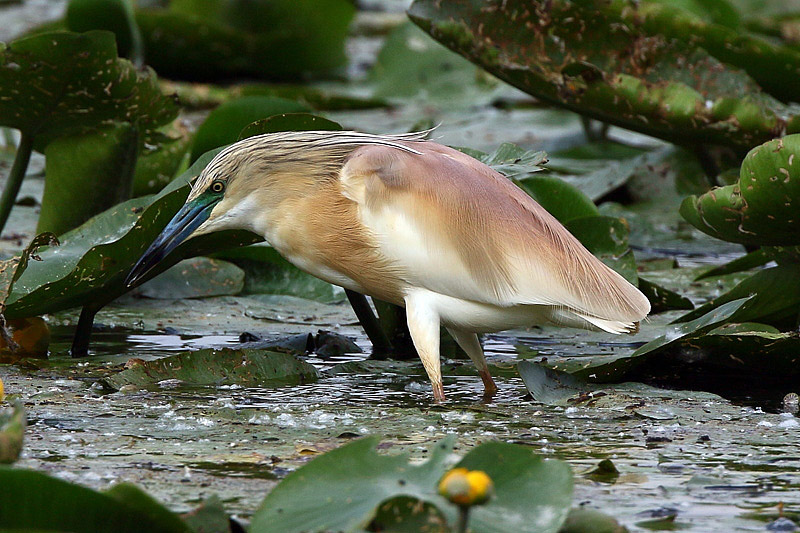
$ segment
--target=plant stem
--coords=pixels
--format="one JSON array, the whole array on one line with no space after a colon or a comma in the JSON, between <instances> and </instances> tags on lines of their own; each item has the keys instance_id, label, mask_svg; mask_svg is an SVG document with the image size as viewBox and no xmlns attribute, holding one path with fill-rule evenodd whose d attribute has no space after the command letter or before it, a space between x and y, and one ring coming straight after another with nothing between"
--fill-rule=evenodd
<instances>
[{"instance_id":1,"label":"plant stem","mask_svg":"<svg viewBox=\"0 0 800 533\"><path fill-rule=\"evenodd\" d=\"M373 346L373 352L382 353L389 353L392 349L392 345L378 320L375 316L365 296L357 292L345 289L347 297L355 313Z\"/></svg>"},{"instance_id":2,"label":"plant stem","mask_svg":"<svg viewBox=\"0 0 800 533\"><path fill-rule=\"evenodd\" d=\"M459 506L459 518L457 528L457 533L467 533L468 520L470 507L468 506Z\"/></svg>"},{"instance_id":3,"label":"plant stem","mask_svg":"<svg viewBox=\"0 0 800 533\"><path fill-rule=\"evenodd\" d=\"M80 357L84 357L88 355L88 349L95 315L99 311L98 307L86 304L82 309L76 329L70 351L71 356L75 358Z\"/></svg>"},{"instance_id":4,"label":"plant stem","mask_svg":"<svg viewBox=\"0 0 800 533\"><path fill-rule=\"evenodd\" d=\"M22 181L25 175L33 148L33 138L26 133L22 133L19 145L17 149L14 162L9 174L7 181L0 200L0 235L5 225L20 189Z\"/></svg>"}]
</instances>

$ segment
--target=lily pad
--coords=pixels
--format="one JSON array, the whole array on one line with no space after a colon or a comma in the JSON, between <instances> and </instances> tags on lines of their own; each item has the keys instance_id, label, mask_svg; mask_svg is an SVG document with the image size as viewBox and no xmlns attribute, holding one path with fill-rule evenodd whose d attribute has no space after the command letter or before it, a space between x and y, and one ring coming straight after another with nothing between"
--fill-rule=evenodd
<instances>
[{"instance_id":1,"label":"lily pad","mask_svg":"<svg viewBox=\"0 0 800 533\"><path fill-rule=\"evenodd\" d=\"M127 60L118 58L113 34L105 31L91 31L82 34L62 32L35 35L14 41L0 51L0 124L17 129L35 139L35 147L40 150L55 138L90 131L99 125L110 122L128 122L137 126L142 133L142 141L152 143L157 128L172 121L177 115L178 109L174 99L163 95L152 69L139 70Z\"/></svg>"},{"instance_id":2,"label":"lily pad","mask_svg":"<svg viewBox=\"0 0 800 533\"><path fill-rule=\"evenodd\" d=\"M15 462L19 457L22 449L26 424L26 416L22 404L18 403L11 408L0 410L0 464L10 464Z\"/></svg>"},{"instance_id":3,"label":"lily pad","mask_svg":"<svg viewBox=\"0 0 800 533\"><path fill-rule=\"evenodd\" d=\"M240 77L253 77L277 80L297 79L310 74L324 74L346 63L344 44L350 22L355 12L353 5L345 0L174 0L168 10L149 9L136 11L136 20L142 32L147 62L163 75L172 78L210 81Z\"/></svg>"},{"instance_id":4,"label":"lily pad","mask_svg":"<svg viewBox=\"0 0 800 533\"><path fill-rule=\"evenodd\" d=\"M312 382L318 378L318 372L313 366L286 353L249 349L205 349L196 351L187 352L151 361L140 361L119 373L105 379L104 382L116 390L125 385L134 385L140 387L157 387L158 383L167 380L178 380L182 386L207 386L236 385L254 387L271 387Z\"/></svg>"},{"instance_id":5,"label":"lily pad","mask_svg":"<svg viewBox=\"0 0 800 533\"><path fill-rule=\"evenodd\" d=\"M456 508L436 492L438 483L445 472L448 458L452 448L452 440L447 440L434 446L426 463L410 466L407 455L384 455L376 453L377 438L370 437L348 444L319 457L291 474L268 494L253 517L250 530L255 533L333 530L338 531L355 531L365 528L376 515L382 516L378 508L388 502L402 496L435 506L451 525L456 523ZM568 513L572 494L572 477L569 467L561 461L543 459L522 446L491 441L473 449L455 466L486 472L494 483L495 496L488 504L473 508L470 514L470 525L477 531L493 532L518 531L523 532L556 533Z\"/></svg>"},{"instance_id":6,"label":"lily pad","mask_svg":"<svg viewBox=\"0 0 800 533\"><path fill-rule=\"evenodd\" d=\"M626 1L603 3L557 1L493 0L489 2L416 0L408 11L411 19L434 38L507 82L548 103L569 109L588 117L684 145L717 144L744 150L793 128L791 110L761 90L758 84L746 73L721 61L733 62L751 71L763 83L775 84L757 63L767 62L788 86L796 84L800 55L733 32L733 40L743 47L728 46L730 34L663 3ZM797 90L782 92L789 99ZM712 48L719 59L707 53Z\"/></svg>"},{"instance_id":7,"label":"lily pad","mask_svg":"<svg viewBox=\"0 0 800 533\"><path fill-rule=\"evenodd\" d=\"M141 34L135 20L133 4L130 0L70 0L67 5L65 20L68 29L77 32L86 32L92 30L106 30L114 33L120 57L130 58L134 64L141 66L144 62L144 53Z\"/></svg>"},{"instance_id":8,"label":"lily pad","mask_svg":"<svg viewBox=\"0 0 800 533\"><path fill-rule=\"evenodd\" d=\"M58 138L49 143L45 149L45 156L47 161L45 187L36 233L49 232L60 235L79 226L93 216L131 197L132 187L138 151L138 132L130 123L114 123L88 133Z\"/></svg>"},{"instance_id":9,"label":"lily pad","mask_svg":"<svg viewBox=\"0 0 800 533\"><path fill-rule=\"evenodd\" d=\"M244 128L239 135L239 140L260 134L287 131L338 131L342 129L341 125L335 122L322 117L307 113L283 113L260 120L255 121Z\"/></svg>"},{"instance_id":10,"label":"lily pad","mask_svg":"<svg viewBox=\"0 0 800 533\"><path fill-rule=\"evenodd\" d=\"M711 311L689 322L667 326L666 332L662 335L642 346L629 355L617 358L612 361L598 365L588 365L570 372L580 378L598 382L617 382L624 379L631 371L644 364L656 354L676 345L680 342L697 339L715 327L728 321L750 301L747 297L726 303Z\"/></svg>"},{"instance_id":11,"label":"lily pad","mask_svg":"<svg viewBox=\"0 0 800 533\"><path fill-rule=\"evenodd\" d=\"M760 322L788 328L795 326L800 305L800 264L793 263L761 270L737 284L734 288L679 318L678 321L685 322L693 320L731 302L744 298L748 298L747 304L741 307L729 320L739 322Z\"/></svg>"},{"instance_id":12,"label":"lily pad","mask_svg":"<svg viewBox=\"0 0 800 533\"><path fill-rule=\"evenodd\" d=\"M694 196L685 199L680 208L681 215L698 229L717 238L738 243L759 245L790 246L800 244L800 219L797 215L800 202L800 134L773 140L752 149L745 158L740 169L739 179L736 184L716 188L698 197Z\"/></svg>"},{"instance_id":13,"label":"lily pad","mask_svg":"<svg viewBox=\"0 0 800 533\"><path fill-rule=\"evenodd\" d=\"M194 163L204 152L235 142L244 128L256 121L275 115L286 113L304 112L310 110L301 103L281 98L254 96L246 96L223 104L212 112L198 129L191 152L191 158Z\"/></svg>"},{"instance_id":14,"label":"lily pad","mask_svg":"<svg viewBox=\"0 0 800 533\"><path fill-rule=\"evenodd\" d=\"M521 361L516 365L526 387L535 401L548 405L563 405L568 398L577 396L586 389L586 383L570 374L552 369L529 361Z\"/></svg>"},{"instance_id":15,"label":"lily pad","mask_svg":"<svg viewBox=\"0 0 800 533\"><path fill-rule=\"evenodd\" d=\"M426 105L437 104L476 106L488 102L496 97L500 82L436 41L409 22L394 29L386 39L370 74L375 97L390 100L413 100L424 101Z\"/></svg>"},{"instance_id":16,"label":"lily pad","mask_svg":"<svg viewBox=\"0 0 800 533\"><path fill-rule=\"evenodd\" d=\"M167 510L154 502L148 504L145 511L140 501L130 501L150 497L133 488L128 490L128 494L121 501L117 498L34 471L0 466L0 500L4 501L0 509L0 521L4 529L32 531L69 531L77 533L93 533L99 531L113 531L119 533L148 531L162 533L190 533L190 529Z\"/></svg>"},{"instance_id":17,"label":"lily pad","mask_svg":"<svg viewBox=\"0 0 800 533\"><path fill-rule=\"evenodd\" d=\"M244 286L245 272L235 265L222 260L197 257L184 260L165 271L138 288L137 293L142 296L157 299L199 298L226 295L234 295L240 293Z\"/></svg>"}]
</instances>

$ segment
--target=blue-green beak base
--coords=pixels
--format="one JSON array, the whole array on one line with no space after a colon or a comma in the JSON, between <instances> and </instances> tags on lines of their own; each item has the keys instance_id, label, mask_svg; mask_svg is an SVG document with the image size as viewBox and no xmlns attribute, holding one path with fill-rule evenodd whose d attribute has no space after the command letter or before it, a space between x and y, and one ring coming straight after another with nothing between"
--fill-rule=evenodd
<instances>
[{"instance_id":1,"label":"blue-green beak base","mask_svg":"<svg viewBox=\"0 0 800 533\"><path fill-rule=\"evenodd\" d=\"M200 197L185 204L172 219L139 259L126 278L125 283L127 287L132 287L140 281L158 264L193 233L204 222L208 219L216 202L210 202Z\"/></svg>"}]
</instances>

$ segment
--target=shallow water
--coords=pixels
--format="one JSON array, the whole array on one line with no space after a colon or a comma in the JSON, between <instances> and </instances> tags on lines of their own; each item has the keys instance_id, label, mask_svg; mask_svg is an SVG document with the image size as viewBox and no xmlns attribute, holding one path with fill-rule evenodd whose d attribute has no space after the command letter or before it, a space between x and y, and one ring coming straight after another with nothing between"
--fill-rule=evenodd
<instances>
[{"instance_id":1,"label":"shallow water","mask_svg":"<svg viewBox=\"0 0 800 533\"><path fill-rule=\"evenodd\" d=\"M577 340L563 333L569 330L543 330L491 336L486 341L489 362L497 366L499 394L488 403L481 400L482 385L477 375L452 375L470 367L462 361L446 361L446 405L434 405L419 362L394 363L383 373L326 374L316 383L281 388L199 387L105 394L91 384L133 356L147 359L172 354L179 350L238 345L237 334L168 334L118 330L96 333L93 356L77 363L60 354L37 366L34 360L0 368L8 392L21 395L31 420L21 465L45 470L62 478L99 488L124 480L136 482L175 509L186 510L213 492L221 496L228 511L246 519L277 480L314 456L361 435L379 434L388 454L407 449L419 460L425 447L450 433L458 436L458 454L482 440L501 439L530 446L539 453L569 461L576 475L575 502L615 515L634 532L669 526L644 523L661 514L678 514L670 527L690 531L762 531L778 514L779 502L787 516L800 514L800 422L793 416L735 404L711 393L663 390L639 384L625 384L606 389L592 403L552 407L530 401L521 379L504 370L519 356L516 346L522 343L547 358L569 345L576 352L632 350L635 343ZM604 458L611 458L621 475L607 483L585 475ZM338 363L364 360L367 354L351 354L332 358L307 358L324 371ZM67 349L69 327L56 328L55 351ZM357 336L358 344L366 348L366 339Z\"/></svg>"}]
</instances>

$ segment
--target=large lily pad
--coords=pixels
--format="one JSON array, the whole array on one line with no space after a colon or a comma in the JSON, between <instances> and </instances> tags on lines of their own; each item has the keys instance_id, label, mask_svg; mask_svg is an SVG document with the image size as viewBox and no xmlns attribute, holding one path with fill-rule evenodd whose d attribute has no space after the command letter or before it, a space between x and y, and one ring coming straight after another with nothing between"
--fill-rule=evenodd
<instances>
[{"instance_id":1,"label":"large lily pad","mask_svg":"<svg viewBox=\"0 0 800 533\"><path fill-rule=\"evenodd\" d=\"M307 107L300 103L282 98L255 96L247 96L225 103L210 113L196 133L192 150L192 162L204 153L210 150L235 142L244 128L254 122L275 115L283 113L295 113L308 111Z\"/></svg>"},{"instance_id":2,"label":"large lily pad","mask_svg":"<svg viewBox=\"0 0 800 533\"><path fill-rule=\"evenodd\" d=\"M468 105L473 106L488 102L496 97L500 82L457 54L446 48L409 22L394 29L386 39L370 74L374 87L374 96L389 100L419 100L427 104Z\"/></svg>"},{"instance_id":3,"label":"large lily pad","mask_svg":"<svg viewBox=\"0 0 800 533\"><path fill-rule=\"evenodd\" d=\"M693 225L705 233L724 240L746 244L788 246L800 244L800 219L797 215L800 208L800 135L791 135L767 142L751 150L742 163L738 183L714 189L698 197L694 196L685 199L680 208L681 214Z\"/></svg>"},{"instance_id":4,"label":"large lily pad","mask_svg":"<svg viewBox=\"0 0 800 533\"><path fill-rule=\"evenodd\" d=\"M163 75L173 78L200 80L214 80L245 76L282 80L299 78L304 75L325 73L345 63L344 42L349 24L355 11L351 3L344 0L259 0L255 1L237 0L175 0L168 10L141 10L136 12L136 21L141 29L146 55L146 62Z\"/></svg>"},{"instance_id":5,"label":"large lily pad","mask_svg":"<svg viewBox=\"0 0 800 533\"><path fill-rule=\"evenodd\" d=\"M163 299L198 298L225 295L234 295L240 293L244 286L245 272L235 265L218 259L197 257L184 260L149 281L138 288L137 294L150 298Z\"/></svg>"},{"instance_id":6,"label":"large lily pad","mask_svg":"<svg viewBox=\"0 0 800 533\"><path fill-rule=\"evenodd\" d=\"M133 4L132 0L70 0L67 5L65 20L67 26L71 31L82 32L93 30L105 30L113 32L115 36L119 55L131 59L134 64L141 66L144 61L144 53L141 34L135 20Z\"/></svg>"},{"instance_id":7,"label":"large lily pad","mask_svg":"<svg viewBox=\"0 0 800 533\"><path fill-rule=\"evenodd\" d=\"M683 322L691 321L733 301L743 298L749 298L748 302L731 317L731 321L742 322L760 322L793 329L796 323L800 306L800 263L792 263L762 270L745 279L730 290L683 316L678 321Z\"/></svg>"},{"instance_id":8,"label":"large lily pad","mask_svg":"<svg viewBox=\"0 0 800 533\"><path fill-rule=\"evenodd\" d=\"M91 31L82 34L63 32L41 34L17 40L0 50L0 124L17 129L34 138L37 149L42 148L54 138L90 131L100 124L112 122L128 122L139 126L145 141L149 142L156 129L174 119L178 111L174 99L163 95L152 69L139 70L127 60L118 58L113 34L105 31Z\"/></svg>"},{"instance_id":9,"label":"large lily pad","mask_svg":"<svg viewBox=\"0 0 800 533\"><path fill-rule=\"evenodd\" d=\"M789 109L759 89L758 84L746 73L721 62L700 47L714 38L699 43L690 35L700 27L671 8L626 0L608 3L556 1L493 0L489 2L416 0L409 11L411 19L436 39L502 79L540 99L599 120L682 144L721 144L744 150L793 128ZM795 83L800 57L764 46L741 53L745 63L756 63L769 54L769 61L782 62L780 71L787 74L784 83ZM732 47L723 60L742 50ZM753 43L743 36L738 42Z\"/></svg>"},{"instance_id":10,"label":"large lily pad","mask_svg":"<svg viewBox=\"0 0 800 533\"><path fill-rule=\"evenodd\" d=\"M137 532L190 533L190 528L178 518L135 487L130 487L123 497L114 497L37 472L0 466L0 500L4 501L0 509L0 522L5 530L46 531L68 531L76 533L93 533L98 531ZM148 500L146 506L141 502Z\"/></svg>"},{"instance_id":11,"label":"large lily pad","mask_svg":"<svg viewBox=\"0 0 800 533\"><path fill-rule=\"evenodd\" d=\"M50 232L59 235L77 227L93 216L130 198L138 150L138 133L130 123L115 123L84 134L58 138L47 145L44 152L47 159L45 189L36 232Z\"/></svg>"},{"instance_id":12,"label":"large lily pad","mask_svg":"<svg viewBox=\"0 0 800 533\"><path fill-rule=\"evenodd\" d=\"M452 526L456 521L456 508L436 493L439 480L445 472L453 441L438 443L430 453L428 461L420 465L409 465L407 455L382 455L375 452L376 438L370 437L341 447L318 458L291 474L265 498L252 520L250 531L255 533L335 530L340 531L361 531L376 514L381 504L401 496L410 497L435 506ZM557 531L569 512L572 490L572 478L568 465L559 461L543 459L522 446L491 441L473 449L455 466L486 472L494 482L495 496L489 503L471 510L470 523L474 531L497 532L511 531L544 533Z\"/></svg>"},{"instance_id":13,"label":"large lily pad","mask_svg":"<svg viewBox=\"0 0 800 533\"><path fill-rule=\"evenodd\" d=\"M141 361L117 374L105 379L105 383L116 389L126 385L134 385L140 387L153 387L166 380L178 380L183 386L234 385L256 387L272 387L290 384L308 383L317 379L318 373L315 367L289 354L255 349L204 349L196 351L187 352L151 361Z\"/></svg>"}]
</instances>

